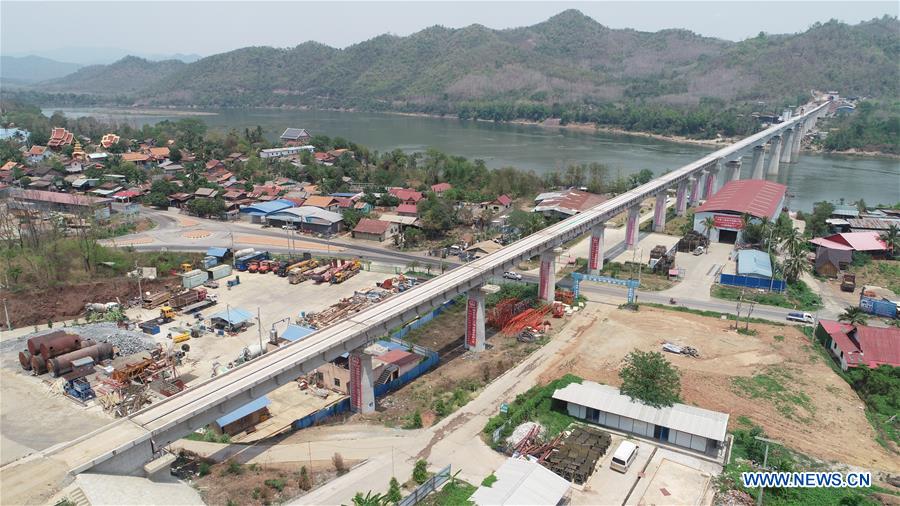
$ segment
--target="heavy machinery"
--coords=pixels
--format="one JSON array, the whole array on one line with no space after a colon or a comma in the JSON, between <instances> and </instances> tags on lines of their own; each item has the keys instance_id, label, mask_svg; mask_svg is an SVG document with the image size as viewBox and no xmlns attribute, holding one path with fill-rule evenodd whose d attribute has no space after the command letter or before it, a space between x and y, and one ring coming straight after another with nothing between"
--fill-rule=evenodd
<instances>
[{"instance_id":1,"label":"heavy machinery","mask_svg":"<svg viewBox=\"0 0 900 506\"><path fill-rule=\"evenodd\" d=\"M185 273L189 272L193 269L193 265L190 263L182 263L180 266L182 272Z\"/></svg>"},{"instance_id":2,"label":"heavy machinery","mask_svg":"<svg viewBox=\"0 0 900 506\"><path fill-rule=\"evenodd\" d=\"M161 305L169 301L171 297L171 292L166 290L154 293L147 293L143 296L142 303L142 307L145 309L152 309Z\"/></svg>"},{"instance_id":3,"label":"heavy machinery","mask_svg":"<svg viewBox=\"0 0 900 506\"><path fill-rule=\"evenodd\" d=\"M178 294L171 298L168 305L175 309L178 309L183 307L206 299L208 293L206 289L198 287L199 288L194 288Z\"/></svg>"},{"instance_id":4,"label":"heavy machinery","mask_svg":"<svg viewBox=\"0 0 900 506\"><path fill-rule=\"evenodd\" d=\"M191 330L179 327L175 327L170 329L170 333L166 336L171 339L173 344L177 344L191 339Z\"/></svg>"},{"instance_id":5,"label":"heavy machinery","mask_svg":"<svg viewBox=\"0 0 900 506\"><path fill-rule=\"evenodd\" d=\"M847 292L851 292L855 291L856 284L855 283L855 274L845 273L842 278L842 281L840 287L841 290Z\"/></svg>"},{"instance_id":6,"label":"heavy machinery","mask_svg":"<svg viewBox=\"0 0 900 506\"><path fill-rule=\"evenodd\" d=\"M77 378L67 381L64 387L64 390L67 395L83 403L96 397L96 395L91 386L89 381L86 378L83 377Z\"/></svg>"},{"instance_id":7,"label":"heavy machinery","mask_svg":"<svg viewBox=\"0 0 900 506\"><path fill-rule=\"evenodd\" d=\"M257 260L252 260L248 262L246 270L250 273L257 273L259 269L259 263L261 263Z\"/></svg>"},{"instance_id":8,"label":"heavy machinery","mask_svg":"<svg viewBox=\"0 0 900 506\"><path fill-rule=\"evenodd\" d=\"M274 263L270 260L264 260L259 262L259 266L257 272L260 274L266 274L272 270L272 263Z\"/></svg>"},{"instance_id":9,"label":"heavy machinery","mask_svg":"<svg viewBox=\"0 0 900 506\"><path fill-rule=\"evenodd\" d=\"M201 310L214 305L217 303L217 294L208 294L205 298L193 304L181 308L181 312L185 314L189 314L193 312Z\"/></svg>"},{"instance_id":10,"label":"heavy machinery","mask_svg":"<svg viewBox=\"0 0 900 506\"><path fill-rule=\"evenodd\" d=\"M309 278L313 274L313 269L317 268L319 264L317 260L311 258L292 265L287 269L289 282L291 284L297 284ZM325 267L323 271L328 269L330 267Z\"/></svg>"},{"instance_id":11,"label":"heavy machinery","mask_svg":"<svg viewBox=\"0 0 900 506\"><path fill-rule=\"evenodd\" d=\"M338 284L356 275L360 270L361 266L359 260L352 260L344 264L335 272L330 281L333 284Z\"/></svg>"}]
</instances>

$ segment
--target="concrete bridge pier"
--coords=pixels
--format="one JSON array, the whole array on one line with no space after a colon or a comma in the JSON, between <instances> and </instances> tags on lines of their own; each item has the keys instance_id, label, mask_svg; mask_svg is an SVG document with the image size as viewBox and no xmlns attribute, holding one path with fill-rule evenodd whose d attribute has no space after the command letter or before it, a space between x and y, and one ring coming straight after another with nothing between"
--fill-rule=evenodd
<instances>
[{"instance_id":1,"label":"concrete bridge pier","mask_svg":"<svg viewBox=\"0 0 900 506\"><path fill-rule=\"evenodd\" d=\"M544 251L540 256L540 269L539 292L538 294L540 299L547 303L551 303L555 301L556 278L556 257L561 252L561 248L552 248L554 249Z\"/></svg>"},{"instance_id":2,"label":"concrete bridge pier","mask_svg":"<svg viewBox=\"0 0 900 506\"><path fill-rule=\"evenodd\" d=\"M150 439L138 443L130 448L126 451L119 453L106 460L88 468L92 473L118 475L121 476L133 476L146 477L145 465L153 460L154 456L154 445ZM73 474L81 473L83 471L77 468Z\"/></svg>"},{"instance_id":3,"label":"concrete bridge pier","mask_svg":"<svg viewBox=\"0 0 900 506\"><path fill-rule=\"evenodd\" d=\"M661 193L657 194L654 206L653 231L659 233L663 233L665 229L666 219L666 209L667 191L662 191Z\"/></svg>"},{"instance_id":4,"label":"concrete bridge pier","mask_svg":"<svg viewBox=\"0 0 900 506\"><path fill-rule=\"evenodd\" d=\"M793 139L795 132L794 128L789 128L784 131L783 142L780 159L780 163L782 164L791 163L791 155L793 143Z\"/></svg>"},{"instance_id":5,"label":"concrete bridge pier","mask_svg":"<svg viewBox=\"0 0 900 506\"><path fill-rule=\"evenodd\" d=\"M779 171L779 161L781 153L781 145L782 137L775 135L777 136L772 137L770 143L771 148L768 162L767 173L769 175L777 175Z\"/></svg>"},{"instance_id":6,"label":"concrete bridge pier","mask_svg":"<svg viewBox=\"0 0 900 506\"><path fill-rule=\"evenodd\" d=\"M716 192L717 177L719 170L718 166L714 167L707 168L707 173L704 192L704 198L708 200Z\"/></svg>"},{"instance_id":7,"label":"concrete bridge pier","mask_svg":"<svg viewBox=\"0 0 900 506\"><path fill-rule=\"evenodd\" d=\"M691 192L690 197L690 206L696 206L700 201L700 196L699 192L700 186L700 180L701 176L698 174L690 177Z\"/></svg>"},{"instance_id":8,"label":"concrete bridge pier","mask_svg":"<svg viewBox=\"0 0 900 506\"><path fill-rule=\"evenodd\" d=\"M728 167L729 181L737 181L741 179L742 160L740 159L727 162L726 166Z\"/></svg>"},{"instance_id":9,"label":"concrete bridge pier","mask_svg":"<svg viewBox=\"0 0 900 506\"><path fill-rule=\"evenodd\" d=\"M752 164L752 172L751 179L764 179L765 175L765 145L754 146L751 166Z\"/></svg>"},{"instance_id":10,"label":"concrete bridge pier","mask_svg":"<svg viewBox=\"0 0 900 506\"><path fill-rule=\"evenodd\" d=\"M375 411L375 403L374 386L375 380L373 366L372 356L364 352L364 348L360 348L351 351L349 359L350 377L350 393L351 407L354 412L367 413L371 413Z\"/></svg>"},{"instance_id":11,"label":"concrete bridge pier","mask_svg":"<svg viewBox=\"0 0 900 506\"><path fill-rule=\"evenodd\" d=\"M604 245L605 223L601 223L592 227L592 234L590 240L588 269L591 275L598 275L603 268L604 264Z\"/></svg>"},{"instance_id":12,"label":"concrete bridge pier","mask_svg":"<svg viewBox=\"0 0 900 506\"><path fill-rule=\"evenodd\" d=\"M635 205L628 209L628 212L626 224L626 245L628 250L634 250L637 243L639 223L639 215L640 205Z\"/></svg>"},{"instance_id":13,"label":"concrete bridge pier","mask_svg":"<svg viewBox=\"0 0 900 506\"><path fill-rule=\"evenodd\" d=\"M801 147L802 139L805 133L805 122L799 122L795 127L790 153L791 153L791 162L795 164L798 160Z\"/></svg>"},{"instance_id":14,"label":"concrete bridge pier","mask_svg":"<svg viewBox=\"0 0 900 506\"><path fill-rule=\"evenodd\" d=\"M477 352L485 351L485 295L481 286L468 291L466 310L466 337L465 344L467 349Z\"/></svg>"},{"instance_id":15,"label":"concrete bridge pier","mask_svg":"<svg viewBox=\"0 0 900 506\"><path fill-rule=\"evenodd\" d=\"M682 216L686 213L687 201L687 195L689 180L682 180L678 185L676 192L676 201L675 205L676 209L676 213L678 216Z\"/></svg>"}]
</instances>

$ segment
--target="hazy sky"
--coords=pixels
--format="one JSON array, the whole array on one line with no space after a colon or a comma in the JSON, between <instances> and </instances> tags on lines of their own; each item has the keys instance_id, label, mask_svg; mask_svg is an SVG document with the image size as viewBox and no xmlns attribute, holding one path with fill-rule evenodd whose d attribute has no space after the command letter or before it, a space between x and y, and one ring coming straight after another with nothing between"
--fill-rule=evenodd
<instances>
[{"instance_id":1,"label":"hazy sky","mask_svg":"<svg viewBox=\"0 0 900 506\"><path fill-rule=\"evenodd\" d=\"M149 2L122 0L103 2L64 1L54 2L0 0L0 53L11 54L72 55L74 48L113 48L140 54L193 53L207 55L251 45L290 47L311 39L336 47L345 47L383 33L406 35L432 25L459 27L477 23L493 28L506 28L534 24L568 8L577 8L606 26L651 31L667 28L685 28L704 35L739 41L762 31L770 33L792 33L804 30L815 22L835 18L852 24L883 15L898 15L898 2L832 1L760 2L736 1L698 2L669 1L591 2L380 2L333 2L167 1ZM87 60L92 51L84 50L82 56Z\"/></svg>"}]
</instances>

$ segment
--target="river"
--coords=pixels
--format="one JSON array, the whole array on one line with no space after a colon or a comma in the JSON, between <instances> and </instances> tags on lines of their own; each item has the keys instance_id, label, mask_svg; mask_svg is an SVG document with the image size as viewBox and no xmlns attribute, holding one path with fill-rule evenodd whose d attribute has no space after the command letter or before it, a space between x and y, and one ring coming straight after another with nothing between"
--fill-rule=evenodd
<instances>
[{"instance_id":1,"label":"river","mask_svg":"<svg viewBox=\"0 0 900 506\"><path fill-rule=\"evenodd\" d=\"M432 147L449 154L484 160L489 167L496 168L510 166L540 173L565 169L569 164L597 162L607 165L613 177L630 174L646 168L658 173L677 168L710 152L714 148L687 144L682 144L641 137L536 126L374 113L267 109L228 109L207 111L197 116L215 130L244 129L261 125L267 137L274 139L287 127L305 128L316 134L339 136L382 152L400 148L406 152L421 151ZM767 178L788 185L790 195L789 207L794 210L811 210L813 202L825 200L837 203L842 199L849 203L862 197L868 205L900 203L900 160L824 154L802 153L798 163L784 166L778 175ZM109 120L124 121L137 127L147 123L192 116L192 111L137 111L101 108L44 109L47 115L58 109L70 117L91 116ZM744 178L749 176L749 157L744 163Z\"/></svg>"}]
</instances>

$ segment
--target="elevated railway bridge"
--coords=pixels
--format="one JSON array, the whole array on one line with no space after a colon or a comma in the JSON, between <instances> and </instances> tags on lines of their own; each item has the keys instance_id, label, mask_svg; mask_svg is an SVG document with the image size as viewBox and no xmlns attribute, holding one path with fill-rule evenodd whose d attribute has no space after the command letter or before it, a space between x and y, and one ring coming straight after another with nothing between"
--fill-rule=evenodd
<instances>
[{"instance_id":1,"label":"elevated railway bridge","mask_svg":"<svg viewBox=\"0 0 900 506\"><path fill-rule=\"evenodd\" d=\"M720 180L740 179L742 159L749 156L752 167L748 172L753 179L777 172L781 164L796 162L801 138L813 125L829 104L806 105L797 115L606 201L595 207L557 223L507 246L494 253L459 267L353 315L302 340L269 353L72 441L3 467L0 471L5 491L13 493L30 482L22 473L36 473L35 459L52 461L53 467L74 474L86 471L116 474L139 474L161 449L221 416L348 352L351 358L351 396L355 409L364 412L374 411L372 359L362 351L367 345L395 328L451 298L468 293L467 346L476 351L484 350L484 297L480 287L522 261L537 256L541 258L539 293L542 299L553 300L555 290L555 249L564 243L587 233L591 234L589 269L594 275L603 267L604 227L608 219L627 211L626 244L633 248L637 237L639 205L647 198L657 198L653 229L662 230L665 223L665 201L668 190L675 189L675 210L680 215L685 213L688 204L697 202L714 192Z\"/></svg>"}]
</instances>

